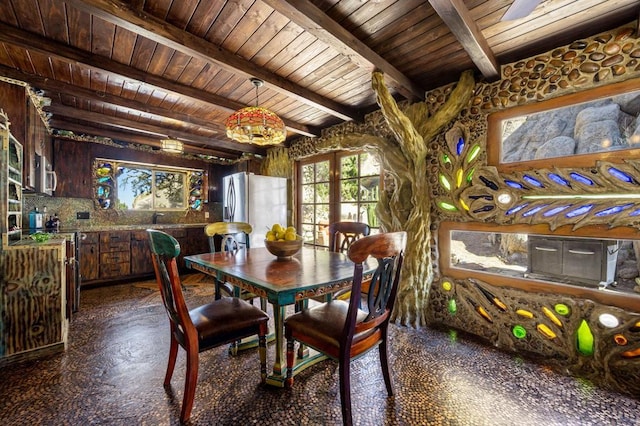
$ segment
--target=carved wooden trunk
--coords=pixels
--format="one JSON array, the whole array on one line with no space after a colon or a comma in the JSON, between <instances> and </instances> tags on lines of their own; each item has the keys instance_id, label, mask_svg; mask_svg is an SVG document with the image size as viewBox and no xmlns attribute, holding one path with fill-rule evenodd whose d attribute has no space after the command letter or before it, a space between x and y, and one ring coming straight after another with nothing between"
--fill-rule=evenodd
<instances>
[{"instance_id":1,"label":"carved wooden trunk","mask_svg":"<svg viewBox=\"0 0 640 426\"><path fill-rule=\"evenodd\" d=\"M27 243L17 246L11 246L0 253L0 364L53 352L64 350L67 340L68 320L65 313L66 298L65 281L65 263L66 249L64 240L56 239L44 244Z\"/></svg>"}]
</instances>

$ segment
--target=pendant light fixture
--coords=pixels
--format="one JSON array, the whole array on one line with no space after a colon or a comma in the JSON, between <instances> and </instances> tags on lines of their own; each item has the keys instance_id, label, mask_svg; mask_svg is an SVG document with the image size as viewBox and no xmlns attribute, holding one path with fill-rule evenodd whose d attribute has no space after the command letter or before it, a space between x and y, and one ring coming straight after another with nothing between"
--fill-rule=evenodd
<instances>
[{"instance_id":1,"label":"pendant light fixture","mask_svg":"<svg viewBox=\"0 0 640 426\"><path fill-rule=\"evenodd\" d=\"M181 141L173 139L165 139L161 140L161 149L166 152L173 153L182 153L183 151L183 144Z\"/></svg>"},{"instance_id":2,"label":"pendant light fixture","mask_svg":"<svg viewBox=\"0 0 640 426\"><path fill-rule=\"evenodd\" d=\"M246 107L239 110L230 115L225 122L226 132L228 137L238 142L260 145L276 145L284 142L286 135L286 128L283 122L276 114L269 110L258 106L258 88L263 85L263 81L256 78L249 79L256 89L256 105L253 107Z\"/></svg>"}]
</instances>

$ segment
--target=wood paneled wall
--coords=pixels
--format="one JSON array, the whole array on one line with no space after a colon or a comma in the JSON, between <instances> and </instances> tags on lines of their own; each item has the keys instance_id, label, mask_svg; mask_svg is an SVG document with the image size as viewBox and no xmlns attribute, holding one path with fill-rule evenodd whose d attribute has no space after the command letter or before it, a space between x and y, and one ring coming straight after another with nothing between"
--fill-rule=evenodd
<instances>
[{"instance_id":1,"label":"wood paneled wall","mask_svg":"<svg viewBox=\"0 0 640 426\"><path fill-rule=\"evenodd\" d=\"M214 201L221 198L222 176L235 172L235 166L218 165L196 160L187 159L182 157L115 147L97 143L84 142L61 139L54 139L54 165L58 178L58 184L54 194L58 197L93 198L93 172L92 167L95 158L105 158L117 160L140 162L154 164L203 169L208 171L209 179L209 200Z\"/></svg>"}]
</instances>

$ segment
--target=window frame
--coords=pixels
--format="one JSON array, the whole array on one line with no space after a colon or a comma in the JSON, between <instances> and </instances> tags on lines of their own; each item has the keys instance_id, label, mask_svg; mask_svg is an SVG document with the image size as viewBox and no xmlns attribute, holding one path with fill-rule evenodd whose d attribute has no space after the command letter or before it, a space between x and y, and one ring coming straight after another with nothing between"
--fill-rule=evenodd
<instances>
[{"instance_id":1,"label":"window frame","mask_svg":"<svg viewBox=\"0 0 640 426\"><path fill-rule=\"evenodd\" d=\"M363 150L361 151L338 151L326 154L322 154L305 158L296 162L296 171L295 175L296 181L295 187L296 191L296 227L299 233L303 233L303 226L308 224L303 222L303 206L312 203L303 203L303 180L302 171L304 166L329 160L329 223L341 221L340 217L341 209L341 188L342 176L340 167L342 158L357 155L359 160L361 154L375 155L371 153ZM306 245L318 248L328 248L328 241L324 244L318 244L315 237L313 243L304 241ZM384 175L381 163L378 176L380 189L383 189ZM362 204L369 204L358 199L354 202L359 206ZM371 226L372 234L377 232L379 226L375 227ZM360 165L359 163L357 179L362 179L360 172ZM313 205L324 204L314 202ZM369 177L372 175L368 175L364 177Z\"/></svg>"},{"instance_id":2,"label":"window frame","mask_svg":"<svg viewBox=\"0 0 640 426\"><path fill-rule=\"evenodd\" d=\"M207 201L203 196L207 190L207 184L206 171L202 169L145 163L141 162L122 160L116 160L104 158L95 158L93 165L94 181L94 189L93 193L94 199L100 209L113 209L123 211L176 211L202 210L203 203ZM125 167L131 169L145 169L151 172L151 189L150 193L153 206L147 209L120 208L120 201L117 177L117 171L119 167ZM173 208L169 207L155 207L155 201L157 188L156 183L157 172L179 174L183 175L184 185L182 206ZM108 196L112 201L105 205L100 200L98 188L105 185L99 181L105 177L110 179L110 192ZM99 175L97 171L102 164L110 164L110 173L106 175ZM198 187L194 187L194 179L201 181ZM194 191L198 191L196 196Z\"/></svg>"}]
</instances>

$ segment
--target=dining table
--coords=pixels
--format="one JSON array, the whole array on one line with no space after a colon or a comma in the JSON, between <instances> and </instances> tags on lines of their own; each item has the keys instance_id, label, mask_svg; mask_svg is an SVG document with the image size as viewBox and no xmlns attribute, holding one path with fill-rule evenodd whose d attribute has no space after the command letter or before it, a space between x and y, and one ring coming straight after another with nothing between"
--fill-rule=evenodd
<instances>
[{"instance_id":1,"label":"dining table","mask_svg":"<svg viewBox=\"0 0 640 426\"><path fill-rule=\"evenodd\" d=\"M327 300L331 294L351 287L354 271L354 264L345 254L303 246L298 253L287 258L278 258L263 247L184 256L185 265L189 268L213 276L216 281L216 287L225 282L266 299L273 306L275 357L272 371L267 377L268 384L284 388L286 373L286 364L284 354L284 321L287 307L293 305L298 309L305 309L310 299ZM312 354L307 350L299 350L294 370L294 374L324 359L318 354ZM370 276L377 266L377 260L370 258L364 264L363 273Z\"/></svg>"}]
</instances>

